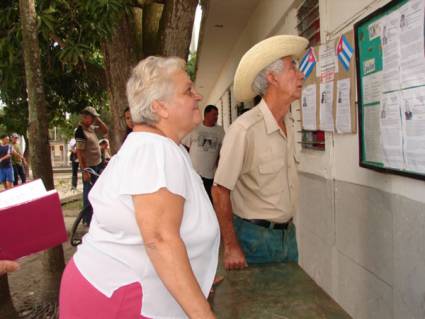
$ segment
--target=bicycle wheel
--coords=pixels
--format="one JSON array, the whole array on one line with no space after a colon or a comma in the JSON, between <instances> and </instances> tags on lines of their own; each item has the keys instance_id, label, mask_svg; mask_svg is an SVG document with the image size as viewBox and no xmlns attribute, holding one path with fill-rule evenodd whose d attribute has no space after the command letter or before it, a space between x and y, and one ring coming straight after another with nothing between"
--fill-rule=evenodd
<instances>
[{"instance_id":1,"label":"bicycle wheel","mask_svg":"<svg viewBox=\"0 0 425 319\"><path fill-rule=\"evenodd\" d=\"M73 224L71 229L70 240L70 244L75 247L81 244L82 240L80 234L78 234L77 229L78 231L78 227L81 223L82 219L84 215L84 209L82 209L76 218Z\"/></svg>"}]
</instances>

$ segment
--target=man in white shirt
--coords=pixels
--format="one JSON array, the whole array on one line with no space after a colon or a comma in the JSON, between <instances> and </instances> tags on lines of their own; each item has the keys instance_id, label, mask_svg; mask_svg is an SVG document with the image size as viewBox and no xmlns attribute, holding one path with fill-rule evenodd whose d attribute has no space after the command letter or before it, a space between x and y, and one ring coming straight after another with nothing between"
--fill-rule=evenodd
<instances>
[{"instance_id":1,"label":"man in white shirt","mask_svg":"<svg viewBox=\"0 0 425 319\"><path fill-rule=\"evenodd\" d=\"M218 161L220 150L225 133L222 127L216 125L218 117L218 110L216 106L212 105L207 105L204 110L204 121L184 139L183 143L189 150L190 155L194 168L201 177L205 188L211 201L211 189L213 182L214 176Z\"/></svg>"}]
</instances>

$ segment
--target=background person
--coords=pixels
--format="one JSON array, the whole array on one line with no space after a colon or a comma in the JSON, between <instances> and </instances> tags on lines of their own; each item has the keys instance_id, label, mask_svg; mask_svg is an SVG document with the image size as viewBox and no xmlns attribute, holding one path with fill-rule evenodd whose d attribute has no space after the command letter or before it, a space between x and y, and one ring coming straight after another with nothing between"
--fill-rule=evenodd
<instances>
[{"instance_id":1,"label":"background person","mask_svg":"<svg viewBox=\"0 0 425 319\"><path fill-rule=\"evenodd\" d=\"M19 140L19 136L16 132L11 135L11 144L14 151L12 155L12 163L14 174L14 186L18 185L19 179L20 177L21 181L21 185L22 184L26 183L26 176L25 172L24 165L26 166L27 164L20 146Z\"/></svg>"},{"instance_id":2,"label":"background person","mask_svg":"<svg viewBox=\"0 0 425 319\"><path fill-rule=\"evenodd\" d=\"M92 186L97 181L97 176L93 175L83 169L90 168L99 174L102 168L101 161L101 155L97 133L101 133L104 137L108 133L108 129L104 122L100 119L99 114L93 107L86 107L80 112L81 118L80 123L75 132L76 148L80 169L82 170L83 190L83 208L85 212L82 223L88 226L91 223L92 211L90 203L88 199L88 194Z\"/></svg>"},{"instance_id":3,"label":"background person","mask_svg":"<svg viewBox=\"0 0 425 319\"><path fill-rule=\"evenodd\" d=\"M222 143L225 133L222 127L216 125L218 117L218 110L216 106L212 105L207 105L204 110L204 121L186 137L184 138L183 142L189 150L190 155L194 168L201 177L205 188L212 202L211 189Z\"/></svg>"},{"instance_id":4,"label":"background person","mask_svg":"<svg viewBox=\"0 0 425 319\"><path fill-rule=\"evenodd\" d=\"M78 173L79 163L77 153L76 142L75 138L72 138L69 143L68 146L70 153L70 159L72 171L71 189L73 190L77 190L78 178Z\"/></svg>"},{"instance_id":5,"label":"background person","mask_svg":"<svg viewBox=\"0 0 425 319\"><path fill-rule=\"evenodd\" d=\"M220 224L224 247L224 265L226 269L241 269L252 263L286 262L298 260L298 252L294 225L291 221L295 214L298 197L298 180L295 159L295 148L294 125L289 113L291 103L300 98L304 75L298 69L293 59L304 51L308 44L307 40L301 37L280 35L264 40L249 50L242 58L236 72L234 82L234 90L236 98L241 101L250 100L259 94L263 97L258 105L238 118L230 127L224 139L218 167L214 178L213 195L214 203Z\"/></svg>"},{"instance_id":6,"label":"background person","mask_svg":"<svg viewBox=\"0 0 425 319\"><path fill-rule=\"evenodd\" d=\"M198 104L200 97L185 70L185 62L179 58L148 57L136 66L127 85L127 94L134 124L134 130L128 137L117 154L113 156L90 193L90 198L94 211L92 224L77 252L67 266L62 279L60 297L60 318L103 318L199 318L206 319L215 318L206 298L212 285L218 261L219 229L215 213L197 173L193 170L189 155L180 140L202 122Z\"/></svg>"},{"instance_id":7,"label":"background person","mask_svg":"<svg viewBox=\"0 0 425 319\"><path fill-rule=\"evenodd\" d=\"M101 163L102 169L104 169L108 163L111 157L110 152L109 145L109 141L106 139L102 139L99 141L99 145L101 153Z\"/></svg>"},{"instance_id":8,"label":"background person","mask_svg":"<svg viewBox=\"0 0 425 319\"><path fill-rule=\"evenodd\" d=\"M124 141L127 137L133 130L134 125L132 120L131 115L130 109L131 108L127 107L124 112L123 115L126 125L126 132L124 137Z\"/></svg>"},{"instance_id":9,"label":"background person","mask_svg":"<svg viewBox=\"0 0 425 319\"><path fill-rule=\"evenodd\" d=\"M11 157L14 155L20 158L25 161L22 156L14 151L12 147L9 143L9 136L6 134L1 134L0 137L1 142L0 149L0 183L3 183L5 190L9 189L13 187L14 179L14 175Z\"/></svg>"}]
</instances>

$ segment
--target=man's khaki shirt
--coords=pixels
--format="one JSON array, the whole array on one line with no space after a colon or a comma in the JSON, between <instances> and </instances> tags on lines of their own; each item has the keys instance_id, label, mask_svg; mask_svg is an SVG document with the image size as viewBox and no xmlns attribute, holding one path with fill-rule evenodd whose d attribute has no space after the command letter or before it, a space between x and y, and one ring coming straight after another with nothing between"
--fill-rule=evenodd
<instances>
[{"instance_id":1,"label":"man's khaki shirt","mask_svg":"<svg viewBox=\"0 0 425 319\"><path fill-rule=\"evenodd\" d=\"M256 107L239 117L230 127L224 139L220 155L220 159L214 179L214 183L231 190L231 201L234 214L245 219L263 219L279 223L286 222L295 215L298 198L298 179L295 155L295 144L294 123L289 113L285 118L287 137L281 130L264 100L262 100Z\"/></svg>"},{"instance_id":2,"label":"man's khaki shirt","mask_svg":"<svg viewBox=\"0 0 425 319\"><path fill-rule=\"evenodd\" d=\"M84 153L87 166L91 167L99 165L101 162L101 155L98 138L96 134L94 126L86 127L80 124L75 132L76 146L77 149L83 151Z\"/></svg>"}]
</instances>

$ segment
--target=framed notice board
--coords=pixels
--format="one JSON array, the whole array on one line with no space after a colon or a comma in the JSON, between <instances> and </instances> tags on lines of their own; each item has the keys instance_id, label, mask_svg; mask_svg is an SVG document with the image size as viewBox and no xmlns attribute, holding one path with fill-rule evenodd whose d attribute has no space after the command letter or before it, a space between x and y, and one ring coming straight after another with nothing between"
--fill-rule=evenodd
<instances>
[{"instance_id":1,"label":"framed notice board","mask_svg":"<svg viewBox=\"0 0 425 319\"><path fill-rule=\"evenodd\" d=\"M424 43L425 31L425 13L423 0L397 0L389 3L358 22L354 25L355 38L357 81L359 128L359 162L360 166L383 172L398 174L425 180L425 47Z\"/></svg>"}]
</instances>

